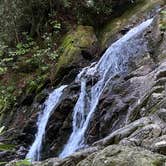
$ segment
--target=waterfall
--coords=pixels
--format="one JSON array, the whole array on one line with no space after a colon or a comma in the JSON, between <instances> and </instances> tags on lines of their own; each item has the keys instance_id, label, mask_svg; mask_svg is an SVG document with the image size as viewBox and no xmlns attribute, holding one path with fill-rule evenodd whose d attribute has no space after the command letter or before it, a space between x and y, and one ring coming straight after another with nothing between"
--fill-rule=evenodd
<instances>
[{"instance_id":1,"label":"waterfall","mask_svg":"<svg viewBox=\"0 0 166 166\"><path fill-rule=\"evenodd\" d=\"M60 99L62 95L63 91L67 86L64 85L59 88L54 90L49 96L48 98L44 103L44 110L40 113L38 117L37 126L38 130L36 135L35 140L30 149L26 157L26 158L31 160L32 161L39 161L40 159L40 153L42 146L42 141L44 134L45 136L45 131L47 123L51 114L56 108L58 105L60 101Z\"/></svg>"},{"instance_id":2,"label":"waterfall","mask_svg":"<svg viewBox=\"0 0 166 166\"><path fill-rule=\"evenodd\" d=\"M85 143L85 135L86 131L98 104L100 97L104 89L110 80L116 75L124 72L128 70L129 61L133 60L138 57L140 57L148 52L148 44L147 40L145 40L143 32L152 24L153 19L149 19L136 27L132 29L125 35L110 46L106 51L98 63L92 65L83 69L78 76L76 80L81 83L81 91L77 102L74 108L73 115L73 122L72 124L73 130L66 145L65 145L63 150L59 156L59 157L63 158L68 156L76 151L81 148L86 146ZM91 87L90 92L86 85L88 76L92 78L97 76L98 80L95 84Z\"/></svg>"}]
</instances>

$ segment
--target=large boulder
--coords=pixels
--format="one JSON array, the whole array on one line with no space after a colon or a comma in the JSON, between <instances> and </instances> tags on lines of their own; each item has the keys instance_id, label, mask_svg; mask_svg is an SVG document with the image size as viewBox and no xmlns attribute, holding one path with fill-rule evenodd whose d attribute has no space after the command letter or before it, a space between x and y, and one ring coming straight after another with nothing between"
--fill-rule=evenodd
<instances>
[{"instance_id":1,"label":"large boulder","mask_svg":"<svg viewBox=\"0 0 166 166\"><path fill-rule=\"evenodd\" d=\"M61 80L66 75L68 75L66 79L68 78L69 80L72 78L74 79L77 73L78 73L78 69L83 67L90 63L96 57L98 53L98 43L93 27L89 26L80 26L82 25L78 26L73 30L71 31L63 38L62 43L59 49L58 48L58 53L60 56L60 57L57 63L55 71L55 75L56 79Z\"/></svg>"},{"instance_id":2,"label":"large boulder","mask_svg":"<svg viewBox=\"0 0 166 166\"><path fill-rule=\"evenodd\" d=\"M89 156L89 157L77 164L77 166L119 166L159 166L159 165L161 166L165 164L166 162L166 157L158 154L155 154L149 151L139 148L128 147L126 146L112 145L97 153L98 154L93 154Z\"/></svg>"}]
</instances>

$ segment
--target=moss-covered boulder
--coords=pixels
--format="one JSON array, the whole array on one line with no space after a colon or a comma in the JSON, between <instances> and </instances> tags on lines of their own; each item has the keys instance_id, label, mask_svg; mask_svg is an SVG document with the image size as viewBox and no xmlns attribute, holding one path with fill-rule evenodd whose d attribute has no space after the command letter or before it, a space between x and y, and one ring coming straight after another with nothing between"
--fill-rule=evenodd
<instances>
[{"instance_id":1,"label":"moss-covered boulder","mask_svg":"<svg viewBox=\"0 0 166 166\"><path fill-rule=\"evenodd\" d=\"M77 26L76 29L71 31L63 38L62 43L58 50L58 53L60 57L57 63L55 73L56 78L60 79L65 75L70 73L72 69L75 69L86 66L91 60L95 58L98 49L97 44L97 40L93 27L89 26L85 26L79 25L81 26Z\"/></svg>"},{"instance_id":2,"label":"moss-covered boulder","mask_svg":"<svg viewBox=\"0 0 166 166\"><path fill-rule=\"evenodd\" d=\"M76 166L80 166L121 166L161 166L166 164L166 157L158 154L153 153L149 151L139 148L128 147L126 146L112 145L99 152L100 153L90 155L89 157L82 161Z\"/></svg>"}]
</instances>

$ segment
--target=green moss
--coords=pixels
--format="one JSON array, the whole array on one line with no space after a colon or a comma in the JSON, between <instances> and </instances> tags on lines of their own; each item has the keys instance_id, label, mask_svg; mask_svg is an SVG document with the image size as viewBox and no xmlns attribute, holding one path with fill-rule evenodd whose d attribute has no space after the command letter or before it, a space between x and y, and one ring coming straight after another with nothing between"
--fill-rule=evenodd
<instances>
[{"instance_id":1,"label":"green moss","mask_svg":"<svg viewBox=\"0 0 166 166\"><path fill-rule=\"evenodd\" d=\"M152 1L146 0L141 0L137 5L133 6L126 11L122 16L112 20L106 24L107 25L103 28L99 34L100 44L101 42L101 48L103 49L107 48L110 41L113 40L113 36L119 32L122 28L123 27L125 27L125 25L132 23L132 20L138 20L151 10L156 4L162 4L165 2L162 0L150 0Z\"/></svg>"},{"instance_id":2,"label":"green moss","mask_svg":"<svg viewBox=\"0 0 166 166\"><path fill-rule=\"evenodd\" d=\"M0 166L2 165L2 166L8 163L6 162L0 162Z\"/></svg>"},{"instance_id":3,"label":"green moss","mask_svg":"<svg viewBox=\"0 0 166 166\"><path fill-rule=\"evenodd\" d=\"M152 162L152 166L160 166L164 165L165 161L165 160L161 158L159 161L159 159L157 160L156 158L156 161Z\"/></svg>"},{"instance_id":4,"label":"green moss","mask_svg":"<svg viewBox=\"0 0 166 166\"><path fill-rule=\"evenodd\" d=\"M13 150L15 146L13 145L0 143L0 150L3 151L12 151Z\"/></svg>"},{"instance_id":5,"label":"green moss","mask_svg":"<svg viewBox=\"0 0 166 166\"><path fill-rule=\"evenodd\" d=\"M93 28L90 26L81 26L81 25L77 27L76 30L71 31L63 38L62 43L58 50L58 53L60 56L59 60L57 64L56 70L56 74L63 68L64 68L69 65L70 65L75 62L77 62L78 59L80 59L81 50L90 48L96 41L97 40L95 36Z\"/></svg>"},{"instance_id":6,"label":"green moss","mask_svg":"<svg viewBox=\"0 0 166 166\"><path fill-rule=\"evenodd\" d=\"M26 159L25 160L21 160L16 162L15 165L16 166L30 166L31 164L31 162Z\"/></svg>"},{"instance_id":7,"label":"green moss","mask_svg":"<svg viewBox=\"0 0 166 166\"><path fill-rule=\"evenodd\" d=\"M165 97L164 99L156 103L155 104L151 109L150 107L149 113L150 111L150 115L152 115L157 112L160 108L162 108L163 105L166 104L166 102Z\"/></svg>"}]
</instances>

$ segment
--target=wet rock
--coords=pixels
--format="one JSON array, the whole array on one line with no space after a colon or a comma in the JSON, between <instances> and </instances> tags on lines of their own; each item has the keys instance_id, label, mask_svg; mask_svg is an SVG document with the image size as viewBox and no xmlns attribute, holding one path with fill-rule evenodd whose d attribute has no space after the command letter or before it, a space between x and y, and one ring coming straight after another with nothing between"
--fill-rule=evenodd
<instances>
[{"instance_id":1,"label":"wet rock","mask_svg":"<svg viewBox=\"0 0 166 166\"><path fill-rule=\"evenodd\" d=\"M80 86L77 84L71 84L64 92L63 97L62 95L62 100L60 104L53 113L50 118L48 122L45 135L45 139L43 142L43 151L42 158L44 159L50 157L54 157L58 155L67 141L67 140L69 136L72 131L72 114L74 106L77 100L80 89Z\"/></svg>"},{"instance_id":2,"label":"wet rock","mask_svg":"<svg viewBox=\"0 0 166 166\"><path fill-rule=\"evenodd\" d=\"M35 162L31 165L38 166L76 166L78 162L79 162L84 159L89 155L93 153L95 153L101 149L100 147L90 147L92 148L83 149L85 150L80 150L80 151L73 154L71 156L64 159L54 158L46 160L42 162L36 162L35 164Z\"/></svg>"},{"instance_id":3,"label":"wet rock","mask_svg":"<svg viewBox=\"0 0 166 166\"><path fill-rule=\"evenodd\" d=\"M165 108L164 104L165 102L165 66L165 62L162 63L160 58L158 58L158 65L154 69L154 65L158 56L155 51L153 53L154 48L158 49L159 47L158 43L160 42L161 38L161 32L159 28L159 18L157 15L154 19L153 23L144 33L141 37L141 40L146 40L149 42L148 53L141 58L137 58L135 61L135 66L131 67L128 73L123 73L123 76L118 76L112 79L107 85L102 95L101 95L99 104L97 109L94 115L86 135L86 140L88 144L92 144L93 142L105 137L110 133L114 133L116 131L121 128L126 127L126 124L131 124L137 120L155 113L161 108ZM162 129L160 125L156 124L150 126L145 126L145 130L155 130L160 131L158 137L159 137ZM111 143L116 143L123 139L121 138L127 137L133 133L134 133L134 128L131 133L125 134L120 136L120 138L117 137L113 139ZM144 129L142 129L143 134L142 135L146 137L146 131L144 134ZM138 142L143 140L141 135L139 135L140 138ZM152 56L156 56L155 58Z\"/></svg>"},{"instance_id":4,"label":"wet rock","mask_svg":"<svg viewBox=\"0 0 166 166\"><path fill-rule=\"evenodd\" d=\"M8 162L14 160L16 156L15 157L15 152L13 151L0 151L0 160L1 158L0 162ZM3 166L3 165L2 164L2 166Z\"/></svg>"},{"instance_id":5,"label":"wet rock","mask_svg":"<svg viewBox=\"0 0 166 166\"><path fill-rule=\"evenodd\" d=\"M164 165L166 162L166 157L162 155L155 153L149 151L142 148L135 147L131 147L119 145L112 145L105 148L101 147L93 147L85 149L75 153L72 155L64 159L55 158L51 158L47 160L40 162L36 162L32 163L32 165L37 166L94 166L92 165L99 166L110 166L108 165L122 166L126 165L127 166L133 165L134 166L147 166L151 165L158 166ZM6 166L13 166L13 164L17 161L14 161L10 163Z\"/></svg>"},{"instance_id":6,"label":"wet rock","mask_svg":"<svg viewBox=\"0 0 166 166\"><path fill-rule=\"evenodd\" d=\"M166 109L163 108L159 110L158 113L159 117L165 122L166 122Z\"/></svg>"},{"instance_id":7,"label":"wet rock","mask_svg":"<svg viewBox=\"0 0 166 166\"><path fill-rule=\"evenodd\" d=\"M155 143L153 148L155 148L153 149L159 153L166 155L166 140L162 140L164 141L160 141Z\"/></svg>"},{"instance_id":8,"label":"wet rock","mask_svg":"<svg viewBox=\"0 0 166 166\"><path fill-rule=\"evenodd\" d=\"M28 151L27 150L25 147L21 146L17 151L16 154L18 157L19 158L25 159L24 158L26 155Z\"/></svg>"}]
</instances>

